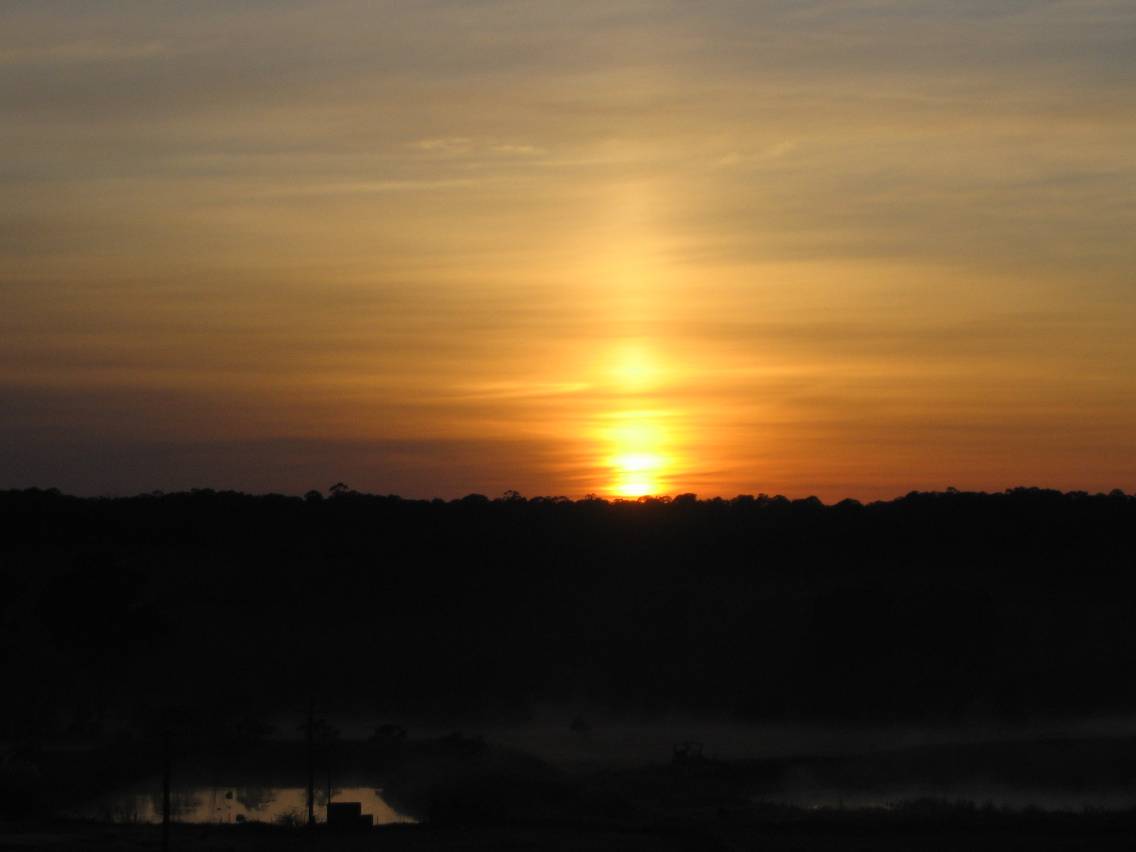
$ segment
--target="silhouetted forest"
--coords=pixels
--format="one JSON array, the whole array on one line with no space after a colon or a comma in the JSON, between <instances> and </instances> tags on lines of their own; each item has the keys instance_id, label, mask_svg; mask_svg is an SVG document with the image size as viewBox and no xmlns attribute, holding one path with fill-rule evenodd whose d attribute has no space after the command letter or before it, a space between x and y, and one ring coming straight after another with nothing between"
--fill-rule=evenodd
<instances>
[{"instance_id":1,"label":"silhouetted forest","mask_svg":"<svg viewBox=\"0 0 1136 852\"><path fill-rule=\"evenodd\" d=\"M1001 493L919 493L867 505L761 496L698 501L692 495L632 502L520 498L418 501L362 494L338 486L330 496L256 496L208 491L109 499L82 499L42 490L0 492L3 572L2 651L7 698L0 706L4 738L94 736L118 725L139 725L167 706L231 729L284 708L298 711L313 694L326 706L357 710L377 718L487 718L522 721L536 702L585 701L617 713L648 715L671 709L752 719L922 720L1003 719L1136 709L1136 549L1136 497L1019 489Z\"/></svg>"}]
</instances>

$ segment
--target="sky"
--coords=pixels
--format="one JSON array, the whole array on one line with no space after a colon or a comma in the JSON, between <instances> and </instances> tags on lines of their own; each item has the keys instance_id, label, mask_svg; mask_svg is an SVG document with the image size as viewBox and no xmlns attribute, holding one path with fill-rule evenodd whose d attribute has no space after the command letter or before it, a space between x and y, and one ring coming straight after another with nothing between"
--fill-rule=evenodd
<instances>
[{"instance_id":1,"label":"sky","mask_svg":"<svg viewBox=\"0 0 1136 852\"><path fill-rule=\"evenodd\" d=\"M0 488L37 486L95 495L206 487L296 493L342 481L359 490L423 497L518 491L526 495L767 494L872 499L950 486L991 491L1024 484L1088 491L1136 488L1136 10L1131 0L771 0L492 1L199 0L195 2L0 0Z\"/></svg>"}]
</instances>

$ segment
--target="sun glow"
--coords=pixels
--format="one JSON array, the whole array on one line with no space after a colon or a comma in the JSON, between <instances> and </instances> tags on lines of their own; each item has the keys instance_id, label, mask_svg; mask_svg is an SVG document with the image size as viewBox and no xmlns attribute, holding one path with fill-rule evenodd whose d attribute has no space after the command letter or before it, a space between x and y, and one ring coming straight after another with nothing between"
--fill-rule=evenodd
<instances>
[{"instance_id":1,"label":"sun glow","mask_svg":"<svg viewBox=\"0 0 1136 852\"><path fill-rule=\"evenodd\" d=\"M620 350L611 369L611 374L620 390L625 393L641 393L649 390L661 380L659 365L650 356L650 354L643 345L627 345Z\"/></svg>"}]
</instances>

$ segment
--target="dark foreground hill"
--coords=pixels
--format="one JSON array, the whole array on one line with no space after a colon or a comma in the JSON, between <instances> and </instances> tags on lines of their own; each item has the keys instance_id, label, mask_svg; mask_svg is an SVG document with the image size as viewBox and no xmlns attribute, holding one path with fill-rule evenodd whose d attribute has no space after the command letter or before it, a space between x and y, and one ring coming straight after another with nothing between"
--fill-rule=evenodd
<instances>
[{"instance_id":1,"label":"dark foreground hill","mask_svg":"<svg viewBox=\"0 0 1136 852\"><path fill-rule=\"evenodd\" d=\"M586 701L618 713L651 714L667 710L755 719L944 720L1083 715L1136 710L1136 564L1136 497L1018 489L999 494L925 493L868 505L764 497L698 501L690 497L622 503L517 498L414 501L344 492L302 499L206 491L116 499L79 499L48 491L0 492L2 647L6 699L0 706L0 734L4 739L90 737L143 728L174 707L187 724L234 731L310 701L379 718L469 718L523 720L534 702Z\"/></svg>"}]
</instances>

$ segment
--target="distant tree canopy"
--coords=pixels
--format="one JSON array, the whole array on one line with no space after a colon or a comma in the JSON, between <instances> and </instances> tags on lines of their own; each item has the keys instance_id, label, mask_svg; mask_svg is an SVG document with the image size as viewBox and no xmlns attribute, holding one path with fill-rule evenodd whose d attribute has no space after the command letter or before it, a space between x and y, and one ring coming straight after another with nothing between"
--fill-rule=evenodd
<instances>
[{"instance_id":1,"label":"distant tree canopy","mask_svg":"<svg viewBox=\"0 0 1136 852\"><path fill-rule=\"evenodd\" d=\"M161 701L236 720L276 708L300 706L314 690L327 706L404 714L522 719L536 701L588 701L618 712L648 714L673 709L755 718L948 719L1136 710L1136 630L1136 499L1116 490L1106 496L1020 488L1002 493L920 493L872 504L754 496L698 501L693 495L626 501L505 496L422 501L361 494L338 482L326 500L318 490L300 497L201 491L109 499L82 499L42 490L0 492L3 656L10 698L0 710L0 735L61 734L95 719L125 723Z\"/></svg>"}]
</instances>

